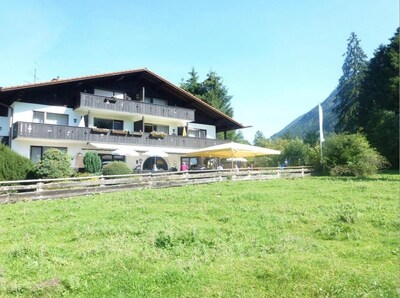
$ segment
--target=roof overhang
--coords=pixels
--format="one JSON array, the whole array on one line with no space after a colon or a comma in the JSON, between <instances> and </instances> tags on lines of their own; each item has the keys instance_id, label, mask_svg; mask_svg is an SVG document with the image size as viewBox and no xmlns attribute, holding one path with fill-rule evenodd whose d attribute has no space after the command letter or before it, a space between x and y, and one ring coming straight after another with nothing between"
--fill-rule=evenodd
<instances>
[{"instance_id":1,"label":"roof overhang","mask_svg":"<svg viewBox=\"0 0 400 298\"><path fill-rule=\"evenodd\" d=\"M142 69L137 69L106 73L95 75L85 76L66 79L55 79L50 81L44 82L6 87L0 88L0 102L10 96L26 91L31 91L42 88L61 86L75 83L93 81L102 79L131 76L134 75L138 75L161 86L170 92L177 94L182 98L189 102L198 109L205 111L218 123L217 128L217 132L224 131L246 128L247 127L200 99L183 89L177 86L160 76L146 68L140 68ZM12 104L9 101L8 104Z\"/></svg>"}]
</instances>

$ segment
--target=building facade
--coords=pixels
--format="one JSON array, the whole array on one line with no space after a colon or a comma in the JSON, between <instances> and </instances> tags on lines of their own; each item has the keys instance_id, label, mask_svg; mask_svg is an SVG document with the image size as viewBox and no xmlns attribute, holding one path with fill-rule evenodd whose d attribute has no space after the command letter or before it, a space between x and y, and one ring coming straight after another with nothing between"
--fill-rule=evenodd
<instances>
[{"instance_id":1,"label":"building facade","mask_svg":"<svg viewBox=\"0 0 400 298\"><path fill-rule=\"evenodd\" d=\"M205 166L205 161L187 155L190 151L227 142L216 138L217 133L243 128L243 125L187 92L147 69L140 69L67 79L57 79L47 82L0 88L0 139L18 153L29 158L34 162L38 162L48 148L56 148L66 151L71 157L71 167L78 169L83 167L83 157L86 151L98 152L104 164L115 160L126 162L129 167L142 170L179 168L184 160L193 168Z\"/></svg>"}]
</instances>

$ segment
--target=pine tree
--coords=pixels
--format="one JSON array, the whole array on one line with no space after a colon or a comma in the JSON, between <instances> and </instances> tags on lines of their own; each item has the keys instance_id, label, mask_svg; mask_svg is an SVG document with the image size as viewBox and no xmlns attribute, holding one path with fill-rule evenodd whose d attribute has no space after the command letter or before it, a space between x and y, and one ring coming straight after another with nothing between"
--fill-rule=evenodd
<instances>
[{"instance_id":1,"label":"pine tree","mask_svg":"<svg viewBox=\"0 0 400 298\"><path fill-rule=\"evenodd\" d=\"M199 82L199 78L197 73L194 68L193 66L191 70L188 74L189 74L189 78L186 80L184 82L182 78L181 88L189 92L194 95L199 97L202 98L205 92L201 82Z\"/></svg>"},{"instance_id":2,"label":"pine tree","mask_svg":"<svg viewBox=\"0 0 400 298\"><path fill-rule=\"evenodd\" d=\"M217 75L217 73L211 70L207 75L206 79L203 83L203 87L205 90L204 98L203 96L204 101L216 108L227 115L231 117L233 116L233 109L231 106L230 100L232 99L232 96L228 95L228 89L223 85L223 81L221 77Z\"/></svg>"},{"instance_id":3,"label":"pine tree","mask_svg":"<svg viewBox=\"0 0 400 298\"><path fill-rule=\"evenodd\" d=\"M228 89L223 85L223 81L221 77L216 74L218 73L211 71L207 74L207 78L203 82L199 82L199 78L194 68L193 67L189 73L189 78L181 83L180 87L185 90L191 93L205 102L229 116L233 118L233 109L231 103L232 96L228 95ZM228 131L227 134L227 139L240 142L247 142L242 135L239 134L234 131ZM223 133L217 133L217 138L222 139L224 135Z\"/></svg>"},{"instance_id":4,"label":"pine tree","mask_svg":"<svg viewBox=\"0 0 400 298\"><path fill-rule=\"evenodd\" d=\"M253 143L256 146L264 147L267 142L267 140L264 135L261 131L257 131L254 138Z\"/></svg>"},{"instance_id":5,"label":"pine tree","mask_svg":"<svg viewBox=\"0 0 400 298\"><path fill-rule=\"evenodd\" d=\"M359 98L359 111L358 124L363 130L372 146L378 149L380 153L386 157L393 166L397 168L399 164L399 87L400 80L399 71L400 64L399 61L400 29L398 28L394 36L390 40L390 45L380 45L376 51L368 66L365 77L361 86L361 92Z\"/></svg>"},{"instance_id":6,"label":"pine tree","mask_svg":"<svg viewBox=\"0 0 400 298\"><path fill-rule=\"evenodd\" d=\"M347 52L344 54L345 58L342 68L343 74L339 80L338 91L335 101L337 105L335 111L338 116L338 123L336 127L336 131L341 132L356 132L358 129L357 124L359 103L358 105L358 97L360 93L360 89L361 83L364 77L367 65L366 58L367 58L360 45L360 41L355 33L353 31L348 39Z\"/></svg>"}]
</instances>

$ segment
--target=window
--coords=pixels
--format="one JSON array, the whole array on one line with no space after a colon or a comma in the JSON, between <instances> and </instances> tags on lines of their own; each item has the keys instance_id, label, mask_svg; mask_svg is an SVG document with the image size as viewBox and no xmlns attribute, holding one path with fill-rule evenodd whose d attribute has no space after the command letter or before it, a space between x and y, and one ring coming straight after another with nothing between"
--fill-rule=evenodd
<instances>
[{"instance_id":1,"label":"window","mask_svg":"<svg viewBox=\"0 0 400 298\"><path fill-rule=\"evenodd\" d=\"M159 105L163 105L166 106L168 105L168 101L164 99L154 98L149 97L145 97L144 102L147 103Z\"/></svg>"},{"instance_id":2,"label":"window","mask_svg":"<svg viewBox=\"0 0 400 298\"><path fill-rule=\"evenodd\" d=\"M68 125L68 115L64 114L59 114L47 112L43 112L35 111L33 113L33 117L32 122L37 123L42 123L58 125Z\"/></svg>"},{"instance_id":3,"label":"window","mask_svg":"<svg viewBox=\"0 0 400 298\"><path fill-rule=\"evenodd\" d=\"M149 133L155 130L155 126L151 124L145 124L144 127L144 131L147 133Z\"/></svg>"},{"instance_id":4,"label":"window","mask_svg":"<svg viewBox=\"0 0 400 298\"><path fill-rule=\"evenodd\" d=\"M31 122L38 123L44 123L45 117L45 113L43 112L34 111L33 114L33 121Z\"/></svg>"},{"instance_id":5,"label":"window","mask_svg":"<svg viewBox=\"0 0 400 298\"><path fill-rule=\"evenodd\" d=\"M53 148L58 149L58 150L67 152L67 148L65 147L57 147L39 146L31 146L30 154L30 158L35 164L41 160L45 151L51 148Z\"/></svg>"},{"instance_id":6,"label":"window","mask_svg":"<svg viewBox=\"0 0 400 298\"><path fill-rule=\"evenodd\" d=\"M189 169L193 170L194 169L198 168L199 164L198 166L198 159L195 157L185 157L181 158L181 163L182 165L184 161L189 167Z\"/></svg>"},{"instance_id":7,"label":"window","mask_svg":"<svg viewBox=\"0 0 400 298\"><path fill-rule=\"evenodd\" d=\"M125 156L116 155L106 154L98 154L101 160L103 166L114 161L118 161L125 162Z\"/></svg>"},{"instance_id":8,"label":"window","mask_svg":"<svg viewBox=\"0 0 400 298\"><path fill-rule=\"evenodd\" d=\"M113 129L119 130L123 130L123 121L118 120L114 120L113 123Z\"/></svg>"},{"instance_id":9,"label":"window","mask_svg":"<svg viewBox=\"0 0 400 298\"><path fill-rule=\"evenodd\" d=\"M167 134L168 136L169 132L169 126L162 125L158 125L147 123L145 123L144 128L145 129L144 131L148 133L153 132L151 131L163 132Z\"/></svg>"},{"instance_id":10,"label":"window","mask_svg":"<svg viewBox=\"0 0 400 298\"><path fill-rule=\"evenodd\" d=\"M202 129L189 129L188 131L188 135L189 137L206 138L207 134L207 131Z\"/></svg>"},{"instance_id":11,"label":"window","mask_svg":"<svg viewBox=\"0 0 400 298\"><path fill-rule=\"evenodd\" d=\"M94 92L95 95L98 95L107 97L111 97L119 99L125 99L125 94L121 92L106 90L99 89L95 89Z\"/></svg>"},{"instance_id":12,"label":"window","mask_svg":"<svg viewBox=\"0 0 400 298\"><path fill-rule=\"evenodd\" d=\"M61 125L68 125L68 115L61 114L47 113L46 116L46 123L50 124Z\"/></svg>"},{"instance_id":13,"label":"window","mask_svg":"<svg viewBox=\"0 0 400 298\"><path fill-rule=\"evenodd\" d=\"M105 128L119 130L123 130L123 121L119 120L105 119L98 118L94 118L94 126L100 128Z\"/></svg>"}]
</instances>

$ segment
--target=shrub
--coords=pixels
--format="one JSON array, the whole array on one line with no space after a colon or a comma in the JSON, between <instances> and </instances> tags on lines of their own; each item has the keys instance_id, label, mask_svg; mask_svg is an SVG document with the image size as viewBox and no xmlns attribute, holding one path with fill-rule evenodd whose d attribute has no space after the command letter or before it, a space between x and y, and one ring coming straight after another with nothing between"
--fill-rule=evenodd
<instances>
[{"instance_id":1,"label":"shrub","mask_svg":"<svg viewBox=\"0 0 400 298\"><path fill-rule=\"evenodd\" d=\"M3 144L0 144L0 180L4 181L11 180L23 180L28 178L32 175L34 168L34 163L29 159L20 155L12 150L7 146Z\"/></svg>"},{"instance_id":2,"label":"shrub","mask_svg":"<svg viewBox=\"0 0 400 298\"><path fill-rule=\"evenodd\" d=\"M42 160L38 162L35 168L36 175L40 178L63 178L71 176L72 172L72 168L70 166L71 157L65 152L54 148L50 148L44 152Z\"/></svg>"},{"instance_id":3,"label":"shrub","mask_svg":"<svg viewBox=\"0 0 400 298\"><path fill-rule=\"evenodd\" d=\"M132 174L132 170L123 162L117 162L112 162L104 166L102 172L103 175L117 175Z\"/></svg>"},{"instance_id":4,"label":"shrub","mask_svg":"<svg viewBox=\"0 0 400 298\"><path fill-rule=\"evenodd\" d=\"M369 176L375 174L379 169L384 167L387 163L385 158L380 155L376 150L372 148L365 137L360 134L353 134L349 135L345 134L334 134L327 139L323 145L324 163L331 175L339 176L344 175L363 177Z\"/></svg>"},{"instance_id":5,"label":"shrub","mask_svg":"<svg viewBox=\"0 0 400 298\"><path fill-rule=\"evenodd\" d=\"M287 144L282 152L281 158L284 160L288 160L290 166L297 166L310 164L312 159L311 157L312 155L312 151L311 147L307 144L304 143L302 139L297 138L289 141L289 143Z\"/></svg>"},{"instance_id":6,"label":"shrub","mask_svg":"<svg viewBox=\"0 0 400 298\"><path fill-rule=\"evenodd\" d=\"M84 167L86 172L91 173L99 173L101 170L101 160L98 154L93 152L86 152L83 159Z\"/></svg>"}]
</instances>

